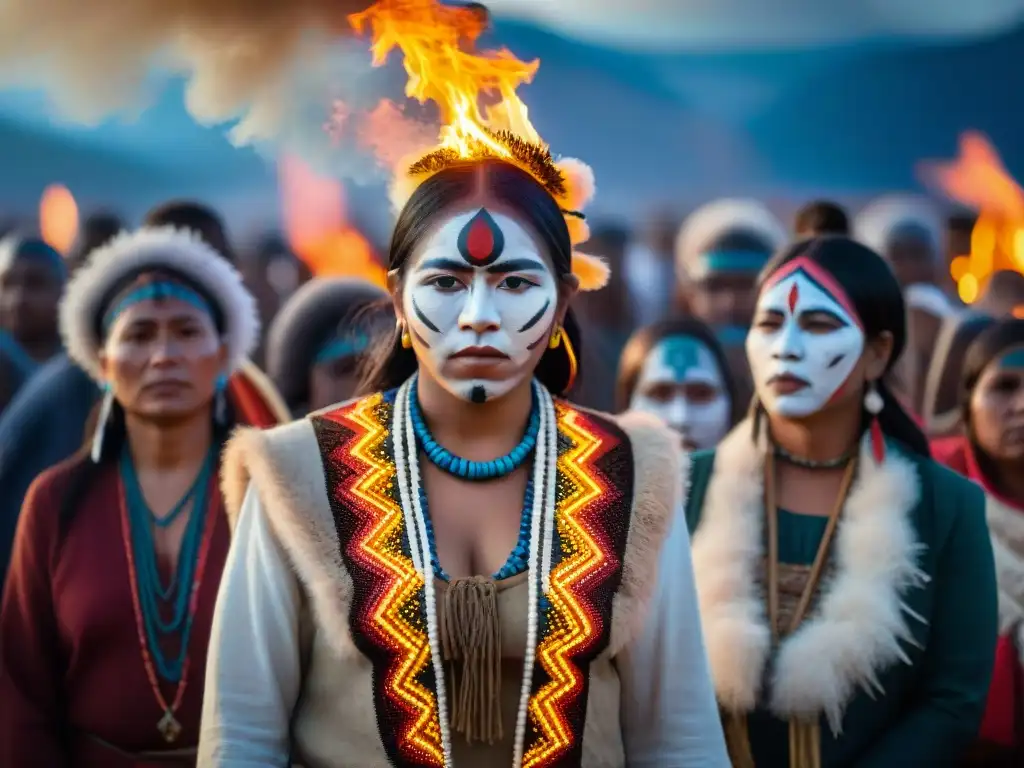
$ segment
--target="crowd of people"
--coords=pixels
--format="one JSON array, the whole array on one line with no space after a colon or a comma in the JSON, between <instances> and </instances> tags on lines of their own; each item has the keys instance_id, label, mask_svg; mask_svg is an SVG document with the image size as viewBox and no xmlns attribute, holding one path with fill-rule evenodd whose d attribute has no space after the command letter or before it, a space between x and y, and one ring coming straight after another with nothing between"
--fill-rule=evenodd
<instances>
[{"instance_id":1,"label":"crowd of people","mask_svg":"<svg viewBox=\"0 0 1024 768\"><path fill-rule=\"evenodd\" d=\"M545 177L509 161L480 159L449 164L419 184L399 212L386 260L388 289L352 278L310 277L269 312L213 209L187 200L156 207L137 228L101 216L84 226L73 254L61 254L32 232L9 232L0 244L0 765L16 768L186 766L493 766L870 768L1024 765L1024 333L1022 276L997 272L979 303L963 307L948 279L949 229L935 207L917 198L884 198L852 215L830 201L808 203L788 227L756 200L721 199L639 235L597 224L582 245Z\"/></svg>"}]
</instances>

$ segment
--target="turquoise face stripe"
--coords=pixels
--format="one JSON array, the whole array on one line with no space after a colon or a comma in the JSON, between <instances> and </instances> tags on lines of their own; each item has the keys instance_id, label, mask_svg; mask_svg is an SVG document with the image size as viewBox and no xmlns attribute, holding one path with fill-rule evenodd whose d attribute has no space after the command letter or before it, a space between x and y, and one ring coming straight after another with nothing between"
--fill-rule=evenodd
<instances>
[{"instance_id":1,"label":"turquoise face stripe","mask_svg":"<svg viewBox=\"0 0 1024 768\"><path fill-rule=\"evenodd\" d=\"M132 306L145 301L175 299L188 303L212 316L213 312L208 302L196 292L181 284L172 282L155 282L140 287L130 292L111 310L105 315L103 323L104 329L108 330L122 313Z\"/></svg>"},{"instance_id":2,"label":"turquoise face stripe","mask_svg":"<svg viewBox=\"0 0 1024 768\"><path fill-rule=\"evenodd\" d=\"M700 256L705 273L726 272L758 272L769 259L769 254L757 251L710 251Z\"/></svg>"},{"instance_id":3,"label":"turquoise face stripe","mask_svg":"<svg viewBox=\"0 0 1024 768\"><path fill-rule=\"evenodd\" d=\"M672 336L661 340L664 347L666 363L676 377L679 382L685 380L688 371L698 366L699 362L699 342L688 336Z\"/></svg>"},{"instance_id":4,"label":"turquoise face stripe","mask_svg":"<svg viewBox=\"0 0 1024 768\"><path fill-rule=\"evenodd\" d=\"M369 335L360 333L331 338L317 353L314 358L314 364L320 364L332 362L343 358L361 354L369 345Z\"/></svg>"},{"instance_id":5,"label":"turquoise face stripe","mask_svg":"<svg viewBox=\"0 0 1024 768\"><path fill-rule=\"evenodd\" d=\"M1001 357L999 363L1001 368L1024 368L1024 347L1020 347L1011 350Z\"/></svg>"}]
</instances>

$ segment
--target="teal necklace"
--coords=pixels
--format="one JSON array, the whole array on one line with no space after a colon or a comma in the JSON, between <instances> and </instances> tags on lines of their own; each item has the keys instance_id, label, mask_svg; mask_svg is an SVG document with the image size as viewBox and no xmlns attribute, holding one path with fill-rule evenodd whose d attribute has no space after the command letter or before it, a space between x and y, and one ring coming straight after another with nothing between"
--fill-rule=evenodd
<instances>
[{"instance_id":1,"label":"teal necklace","mask_svg":"<svg viewBox=\"0 0 1024 768\"><path fill-rule=\"evenodd\" d=\"M215 468L217 452L212 446L195 481L167 516L155 516L144 497L129 449L126 444L120 459L120 471L125 491L125 503L130 529L130 542L135 573L133 579L147 647L158 675L164 680L174 683L181 681L187 657L188 645L194 613L190 608L194 580L205 523L210 483ZM190 506L192 511L184 534L176 568L165 586L161 581L151 526L166 528ZM180 642L178 653L170 659L162 648L161 638L178 634ZM169 605L169 620L165 618L160 608Z\"/></svg>"}]
</instances>

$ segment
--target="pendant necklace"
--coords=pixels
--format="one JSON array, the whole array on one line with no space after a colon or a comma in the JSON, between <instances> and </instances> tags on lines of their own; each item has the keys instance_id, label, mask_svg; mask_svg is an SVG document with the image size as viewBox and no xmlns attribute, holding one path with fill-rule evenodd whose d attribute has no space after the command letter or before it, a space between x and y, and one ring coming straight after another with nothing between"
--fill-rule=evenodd
<instances>
[{"instance_id":1,"label":"pendant necklace","mask_svg":"<svg viewBox=\"0 0 1024 768\"><path fill-rule=\"evenodd\" d=\"M217 516L208 513L210 480L216 465L216 453L212 447L197 480L174 509L177 514L192 500L191 516L183 540L177 569L166 589L159 583L150 525L156 522L144 500L126 445L118 484L121 525L130 579L134 615L143 664L151 690L163 714L156 726L166 743L172 744L180 737L183 728L176 715L185 694L190 664L188 646L192 624L198 605L199 589L203 580ZM161 651L159 637L172 631L180 636L180 649L177 658L169 662ZM157 613L161 599L167 600L175 590L176 618L165 623ZM173 698L169 703L161 690L160 679L177 684Z\"/></svg>"}]
</instances>

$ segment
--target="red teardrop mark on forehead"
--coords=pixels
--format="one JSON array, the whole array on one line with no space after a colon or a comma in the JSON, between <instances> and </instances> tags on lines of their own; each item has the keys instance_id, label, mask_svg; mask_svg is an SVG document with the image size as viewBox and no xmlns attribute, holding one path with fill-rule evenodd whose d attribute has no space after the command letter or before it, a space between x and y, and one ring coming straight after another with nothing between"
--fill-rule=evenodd
<instances>
[{"instance_id":1,"label":"red teardrop mark on forehead","mask_svg":"<svg viewBox=\"0 0 1024 768\"><path fill-rule=\"evenodd\" d=\"M479 218L474 218L466 237L467 253L472 262L485 262L493 250L494 244L494 237L486 222Z\"/></svg>"},{"instance_id":2,"label":"red teardrop mark on forehead","mask_svg":"<svg viewBox=\"0 0 1024 768\"><path fill-rule=\"evenodd\" d=\"M474 266L486 266L491 264L501 256L504 245L504 238L502 232L497 223L485 208L481 208L464 226L458 237L458 247L461 255L469 263Z\"/></svg>"},{"instance_id":3,"label":"red teardrop mark on forehead","mask_svg":"<svg viewBox=\"0 0 1024 768\"><path fill-rule=\"evenodd\" d=\"M789 291L787 299L789 309L791 313L795 312L795 308L799 298L799 290L797 282L794 281Z\"/></svg>"}]
</instances>

